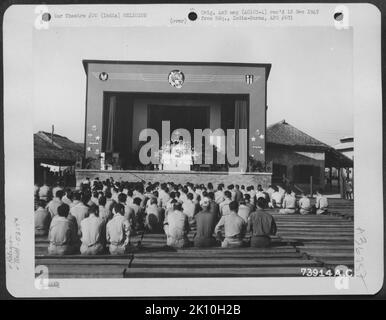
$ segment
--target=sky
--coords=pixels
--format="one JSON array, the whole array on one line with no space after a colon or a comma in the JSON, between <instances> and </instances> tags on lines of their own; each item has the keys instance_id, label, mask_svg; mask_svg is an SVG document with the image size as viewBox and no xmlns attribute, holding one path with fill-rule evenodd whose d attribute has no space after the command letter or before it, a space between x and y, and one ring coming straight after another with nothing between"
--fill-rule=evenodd
<instances>
[{"instance_id":1,"label":"sky","mask_svg":"<svg viewBox=\"0 0 386 320\"><path fill-rule=\"evenodd\" d=\"M73 28L58 27L45 30L33 31L33 41L34 131L51 131L51 125L55 125L55 132L77 142L84 142L86 78L82 63L82 59L113 60L222 62L257 63L271 63L272 66L267 85L268 125L284 119L299 129L322 141L331 145L336 145L341 137L353 135L353 73L352 29L338 30L333 27L215 27L176 28L166 27L115 27L107 28L95 27Z\"/></svg>"}]
</instances>

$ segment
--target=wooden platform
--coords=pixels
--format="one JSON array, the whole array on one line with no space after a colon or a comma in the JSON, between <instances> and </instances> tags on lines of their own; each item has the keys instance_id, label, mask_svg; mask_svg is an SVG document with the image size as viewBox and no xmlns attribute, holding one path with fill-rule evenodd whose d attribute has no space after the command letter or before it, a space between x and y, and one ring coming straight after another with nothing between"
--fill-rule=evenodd
<instances>
[{"instance_id":1,"label":"wooden platform","mask_svg":"<svg viewBox=\"0 0 386 320\"><path fill-rule=\"evenodd\" d=\"M76 278L165 277L280 277L301 276L301 268L310 268L327 269L342 264L352 268L354 264L354 231L352 213L347 220L349 210L353 211L353 201L336 200L331 208L333 215L324 216L306 215L281 215L274 211L271 212L277 221L278 233L274 239L272 247L264 249L247 248L233 249L212 248L206 249L189 248L177 250L165 247L166 239L165 234L145 234L140 248L135 246L130 254L122 256L112 256L108 255L90 256L73 255L63 257L47 256L47 249L48 243L46 238L37 238L35 245L36 265L47 265L52 278ZM131 243L136 244L139 238L134 238ZM341 216L337 213L340 209L344 212ZM193 232L188 236L192 238Z\"/></svg>"}]
</instances>

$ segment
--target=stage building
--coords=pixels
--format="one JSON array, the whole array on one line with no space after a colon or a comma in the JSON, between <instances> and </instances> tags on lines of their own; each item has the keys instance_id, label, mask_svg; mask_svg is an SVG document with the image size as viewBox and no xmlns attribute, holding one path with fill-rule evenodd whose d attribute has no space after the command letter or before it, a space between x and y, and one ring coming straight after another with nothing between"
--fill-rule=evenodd
<instances>
[{"instance_id":1,"label":"stage building","mask_svg":"<svg viewBox=\"0 0 386 320\"><path fill-rule=\"evenodd\" d=\"M77 180L98 175L102 178L112 177L125 180L165 181L202 183L215 182L250 184L260 183L266 186L271 182L271 173L266 172L266 132L267 82L271 64L158 62L106 61L84 60L83 64L87 77L85 140L85 160L83 169L77 171ZM142 130L147 128L154 129L160 136L160 150L162 150L162 121L170 121L170 133L177 129L186 129L191 135L193 147L194 129L222 129L226 134L228 129L236 129L235 149L236 153L246 150L247 158L246 172L229 174L233 166L227 162L218 164L217 158L222 153L227 157L226 141L221 147L214 149L214 163L206 163L204 155L204 142L201 150L193 149L192 154L201 155L202 161L197 161L194 157L190 165L173 169L165 164L143 164L139 159L139 151L146 141L140 141L139 137ZM247 129L245 142L238 143L238 129ZM211 144L218 146L211 140Z\"/></svg>"}]
</instances>

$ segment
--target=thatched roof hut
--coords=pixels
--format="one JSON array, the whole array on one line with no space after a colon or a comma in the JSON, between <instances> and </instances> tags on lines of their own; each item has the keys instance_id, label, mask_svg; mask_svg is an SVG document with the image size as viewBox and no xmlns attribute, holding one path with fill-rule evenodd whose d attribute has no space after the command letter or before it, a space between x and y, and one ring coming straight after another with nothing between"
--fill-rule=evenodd
<instances>
[{"instance_id":1,"label":"thatched roof hut","mask_svg":"<svg viewBox=\"0 0 386 320\"><path fill-rule=\"evenodd\" d=\"M279 147L282 149L288 149L302 151L316 151L325 152L325 167L353 167L353 160L349 158L332 147L314 138L291 125L284 120L268 126L266 136L267 149L274 147Z\"/></svg>"},{"instance_id":2,"label":"thatched roof hut","mask_svg":"<svg viewBox=\"0 0 386 320\"><path fill-rule=\"evenodd\" d=\"M57 165L74 165L76 162L81 160L84 154L84 149L82 144L76 143L63 136L42 131L40 131L34 134L34 156L35 162L42 163Z\"/></svg>"}]
</instances>

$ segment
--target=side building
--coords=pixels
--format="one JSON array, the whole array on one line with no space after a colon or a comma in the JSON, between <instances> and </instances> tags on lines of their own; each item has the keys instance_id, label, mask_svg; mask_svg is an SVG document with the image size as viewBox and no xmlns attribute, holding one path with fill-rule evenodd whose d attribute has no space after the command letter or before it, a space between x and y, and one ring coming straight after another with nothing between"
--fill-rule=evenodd
<instances>
[{"instance_id":1,"label":"side building","mask_svg":"<svg viewBox=\"0 0 386 320\"><path fill-rule=\"evenodd\" d=\"M272 169L272 184L279 184L294 185L298 192L301 190L306 192L310 192L311 180L313 189L318 188L325 188L327 182L331 187L331 179L329 179L329 173L331 173L333 168L340 172L345 168L349 168L353 166L353 160L342 154L332 147L314 138L291 125L284 120L267 127L267 152L266 157L267 163L271 163Z\"/></svg>"}]
</instances>

